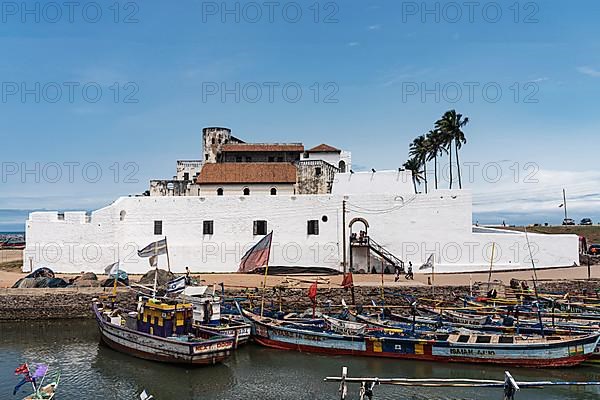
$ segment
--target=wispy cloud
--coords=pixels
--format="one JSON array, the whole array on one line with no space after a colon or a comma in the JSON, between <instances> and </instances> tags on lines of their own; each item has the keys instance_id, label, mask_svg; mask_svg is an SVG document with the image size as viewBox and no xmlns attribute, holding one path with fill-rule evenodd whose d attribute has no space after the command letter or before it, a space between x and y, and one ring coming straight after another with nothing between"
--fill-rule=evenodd
<instances>
[{"instance_id":1,"label":"wispy cloud","mask_svg":"<svg viewBox=\"0 0 600 400\"><path fill-rule=\"evenodd\" d=\"M350 47L355 47L360 45L360 43L358 42L351 42L347 43L347 46Z\"/></svg>"},{"instance_id":2,"label":"wispy cloud","mask_svg":"<svg viewBox=\"0 0 600 400\"><path fill-rule=\"evenodd\" d=\"M535 79L534 79L530 82L538 83L547 81L550 79L547 77L540 77Z\"/></svg>"},{"instance_id":3,"label":"wispy cloud","mask_svg":"<svg viewBox=\"0 0 600 400\"><path fill-rule=\"evenodd\" d=\"M581 73L582 74L595 78L600 77L600 70L587 66L580 66L582 67L577 67L577 71Z\"/></svg>"},{"instance_id":4,"label":"wispy cloud","mask_svg":"<svg viewBox=\"0 0 600 400\"><path fill-rule=\"evenodd\" d=\"M374 24L376 25L372 25L368 26L367 30L377 30L381 29L381 25L379 24Z\"/></svg>"},{"instance_id":5,"label":"wispy cloud","mask_svg":"<svg viewBox=\"0 0 600 400\"><path fill-rule=\"evenodd\" d=\"M405 82L408 80L415 79L422 76L432 72L433 68L423 68L417 69L411 66L405 66L398 69L391 71L384 75L384 80L383 86L386 87L394 85L400 83Z\"/></svg>"}]
</instances>

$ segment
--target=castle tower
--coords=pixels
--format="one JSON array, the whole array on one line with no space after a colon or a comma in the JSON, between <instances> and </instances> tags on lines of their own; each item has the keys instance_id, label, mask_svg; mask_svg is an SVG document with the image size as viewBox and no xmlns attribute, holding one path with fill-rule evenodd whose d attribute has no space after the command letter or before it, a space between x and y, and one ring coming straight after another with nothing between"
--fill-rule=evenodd
<instances>
[{"instance_id":1,"label":"castle tower","mask_svg":"<svg viewBox=\"0 0 600 400\"><path fill-rule=\"evenodd\" d=\"M219 159L222 145L231 141L231 129L220 127L208 127L203 129L203 163L216 163Z\"/></svg>"}]
</instances>

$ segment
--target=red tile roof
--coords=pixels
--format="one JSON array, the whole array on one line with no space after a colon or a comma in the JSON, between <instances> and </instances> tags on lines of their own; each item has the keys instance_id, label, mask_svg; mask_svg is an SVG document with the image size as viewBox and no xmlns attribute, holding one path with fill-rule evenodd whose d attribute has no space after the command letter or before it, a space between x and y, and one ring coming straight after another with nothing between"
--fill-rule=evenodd
<instances>
[{"instance_id":1,"label":"red tile roof","mask_svg":"<svg viewBox=\"0 0 600 400\"><path fill-rule=\"evenodd\" d=\"M299 143L229 143L222 146L222 152L304 152L304 146Z\"/></svg>"},{"instance_id":2,"label":"red tile roof","mask_svg":"<svg viewBox=\"0 0 600 400\"><path fill-rule=\"evenodd\" d=\"M322 152L337 152L337 153L341 152L341 150L329 145L325 144L321 144L317 146L316 146L311 149L307 150L308 153L313 152L311 153Z\"/></svg>"},{"instance_id":3,"label":"red tile roof","mask_svg":"<svg viewBox=\"0 0 600 400\"><path fill-rule=\"evenodd\" d=\"M248 183L287 183L296 184L297 169L292 163L206 163L202 168L196 182L201 185L206 184Z\"/></svg>"}]
</instances>

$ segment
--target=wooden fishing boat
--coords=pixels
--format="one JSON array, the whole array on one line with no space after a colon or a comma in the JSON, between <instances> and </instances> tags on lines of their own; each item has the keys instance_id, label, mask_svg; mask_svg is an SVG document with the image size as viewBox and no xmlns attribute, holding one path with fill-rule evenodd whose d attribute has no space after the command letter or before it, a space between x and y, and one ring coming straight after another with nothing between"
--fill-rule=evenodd
<instances>
[{"instance_id":1,"label":"wooden fishing boat","mask_svg":"<svg viewBox=\"0 0 600 400\"><path fill-rule=\"evenodd\" d=\"M38 389L36 393L32 393L32 394L24 398L23 400L49 400L54 399L56 392L57 387L59 383L59 377L53 382L48 384Z\"/></svg>"},{"instance_id":2,"label":"wooden fishing boat","mask_svg":"<svg viewBox=\"0 0 600 400\"><path fill-rule=\"evenodd\" d=\"M340 355L356 355L433 361L454 362L483 363L533 367L553 367L574 366L588 359L593 353L600 338L600 334L564 338L559 336L536 337L517 335L502 335L478 333L460 334L428 334L410 335L405 332L392 329L369 329L363 324L349 326L347 321L341 321L325 316L328 327L324 329L308 326L298 326L293 323L262 317L244 310L243 314L254 326L254 339L259 344L277 349Z\"/></svg>"},{"instance_id":3,"label":"wooden fishing boat","mask_svg":"<svg viewBox=\"0 0 600 400\"><path fill-rule=\"evenodd\" d=\"M172 363L199 365L209 365L223 361L231 354L235 341L234 337L221 335L194 325L192 321L193 308L191 304L175 302L170 303L152 299L143 299L138 305L138 310L129 312L116 308L110 299L104 302L95 298L92 303L92 308L99 328L102 341L115 350L144 359Z\"/></svg>"},{"instance_id":4,"label":"wooden fishing boat","mask_svg":"<svg viewBox=\"0 0 600 400\"><path fill-rule=\"evenodd\" d=\"M457 311L438 309L433 307L420 306L417 308L437 316L441 316L445 321L461 324L467 326L478 326L487 325L491 324L492 316L482 315L470 314Z\"/></svg>"}]
</instances>

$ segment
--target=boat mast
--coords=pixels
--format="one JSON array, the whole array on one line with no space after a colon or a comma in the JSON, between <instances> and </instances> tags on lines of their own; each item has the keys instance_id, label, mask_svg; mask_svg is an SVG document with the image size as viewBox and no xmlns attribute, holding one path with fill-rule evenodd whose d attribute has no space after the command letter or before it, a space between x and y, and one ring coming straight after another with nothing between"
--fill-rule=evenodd
<instances>
[{"instance_id":1,"label":"boat mast","mask_svg":"<svg viewBox=\"0 0 600 400\"><path fill-rule=\"evenodd\" d=\"M153 299L156 299L157 287L158 264L157 254L158 252L158 242L155 242L154 250L154 259L155 273L153 289Z\"/></svg>"},{"instance_id":2,"label":"boat mast","mask_svg":"<svg viewBox=\"0 0 600 400\"><path fill-rule=\"evenodd\" d=\"M525 234L529 253L532 265L534 275L533 276L534 291L535 293L537 305L539 322L540 324L541 336L544 337L544 327L541 315L541 305L538 292L537 285L537 275L535 267L535 263L533 257L530 244L528 237L527 227L525 225Z\"/></svg>"}]
</instances>

